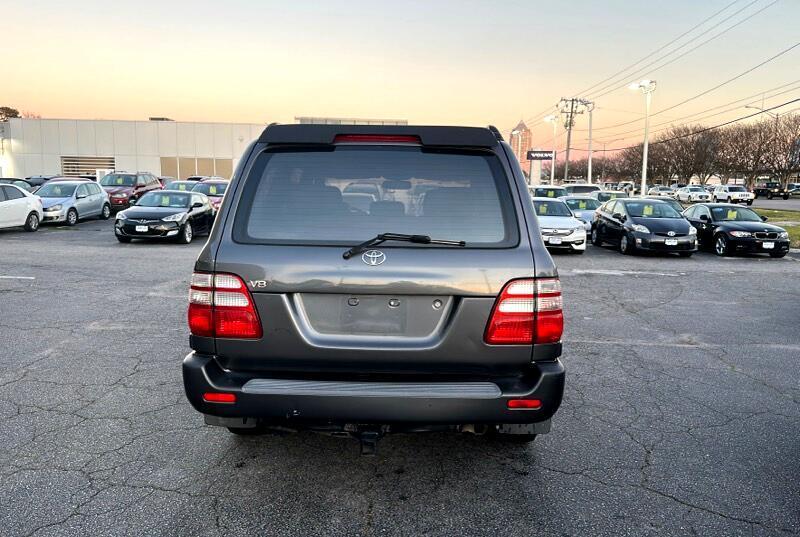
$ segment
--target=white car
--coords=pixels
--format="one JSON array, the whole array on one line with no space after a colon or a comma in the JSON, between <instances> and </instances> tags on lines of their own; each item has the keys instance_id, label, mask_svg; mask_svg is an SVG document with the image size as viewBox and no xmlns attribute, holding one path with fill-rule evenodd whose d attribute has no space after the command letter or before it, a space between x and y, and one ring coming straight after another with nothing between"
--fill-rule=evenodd
<instances>
[{"instance_id":1,"label":"white car","mask_svg":"<svg viewBox=\"0 0 800 537\"><path fill-rule=\"evenodd\" d=\"M754 193L748 191L745 187L738 185L719 185L715 187L712 196L714 202L737 203L745 203L748 205L752 205L755 195Z\"/></svg>"},{"instance_id":2,"label":"white car","mask_svg":"<svg viewBox=\"0 0 800 537\"><path fill-rule=\"evenodd\" d=\"M41 198L14 185L8 184L2 184L0 187L0 228L24 227L25 231L36 231L43 217L43 212Z\"/></svg>"},{"instance_id":3,"label":"white car","mask_svg":"<svg viewBox=\"0 0 800 537\"><path fill-rule=\"evenodd\" d=\"M710 194L701 186L694 185L690 185L678 189L676 192L675 197L679 202L688 203L709 202L711 198Z\"/></svg>"},{"instance_id":4,"label":"white car","mask_svg":"<svg viewBox=\"0 0 800 537\"><path fill-rule=\"evenodd\" d=\"M587 238L584 222L575 217L564 200L544 197L531 197L537 217L542 238L547 248L562 249L582 253L586 250Z\"/></svg>"},{"instance_id":5,"label":"white car","mask_svg":"<svg viewBox=\"0 0 800 537\"><path fill-rule=\"evenodd\" d=\"M666 186L656 186L650 188L647 192L647 196L661 196L672 197L674 193L674 189L670 187Z\"/></svg>"}]
</instances>

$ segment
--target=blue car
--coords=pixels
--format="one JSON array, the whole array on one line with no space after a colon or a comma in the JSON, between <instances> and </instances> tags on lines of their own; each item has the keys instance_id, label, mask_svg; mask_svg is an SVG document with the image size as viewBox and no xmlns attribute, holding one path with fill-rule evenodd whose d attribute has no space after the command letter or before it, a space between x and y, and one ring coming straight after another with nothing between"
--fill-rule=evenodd
<instances>
[{"instance_id":1,"label":"blue car","mask_svg":"<svg viewBox=\"0 0 800 537\"><path fill-rule=\"evenodd\" d=\"M79 179L78 181L55 181L44 184L36 193L42 200L44 218L42 222L63 222L70 226L74 225L81 219L92 217L98 217L102 219L109 219L111 210L108 194L96 183Z\"/></svg>"}]
</instances>

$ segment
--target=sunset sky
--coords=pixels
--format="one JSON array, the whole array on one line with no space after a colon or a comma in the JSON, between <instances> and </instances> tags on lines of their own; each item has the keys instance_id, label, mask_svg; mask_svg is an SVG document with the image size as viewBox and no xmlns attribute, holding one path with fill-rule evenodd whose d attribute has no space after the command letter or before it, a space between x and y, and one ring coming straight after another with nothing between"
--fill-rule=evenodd
<instances>
[{"instance_id":1,"label":"sunset sky","mask_svg":"<svg viewBox=\"0 0 800 537\"><path fill-rule=\"evenodd\" d=\"M522 118L534 129L534 145L550 148L551 127L541 121L541 115L560 98L575 95L658 49L716 12L723 11L701 27L642 63L653 61L694 38L692 42L639 74L632 70L617 85L647 77L659 81L652 105L655 113L723 82L799 42L800 0L698 0L406 1L243 1L82 1L70 3L34 0L3 5L3 63L0 103L47 117L133 119L162 116L185 121L290 122L298 115L407 119L416 124L497 125L505 134ZM800 55L799 46L774 61L705 96L653 117L653 123L686 122L685 116L781 86L767 95L767 106L800 97ZM642 117L643 96L624 88L596 98L595 139L608 141L623 138L608 147L638 141L642 124L608 127ZM762 12L662 69L654 68L764 8ZM703 121L712 124L749 113L740 107ZM585 132L577 131L575 145L585 144ZM585 116L575 128L586 128Z\"/></svg>"}]
</instances>

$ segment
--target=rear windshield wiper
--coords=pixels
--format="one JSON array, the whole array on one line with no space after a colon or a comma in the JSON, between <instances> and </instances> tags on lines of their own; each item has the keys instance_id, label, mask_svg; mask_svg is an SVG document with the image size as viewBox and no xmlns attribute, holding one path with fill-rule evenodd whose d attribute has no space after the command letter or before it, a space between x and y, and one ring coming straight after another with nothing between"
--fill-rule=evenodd
<instances>
[{"instance_id":1,"label":"rear windshield wiper","mask_svg":"<svg viewBox=\"0 0 800 537\"><path fill-rule=\"evenodd\" d=\"M390 233L384 233L376 236L366 241L351 248L343 253L343 258L348 259L362 252L371 247L382 243L386 241L402 241L420 244L430 244L454 246L464 247L466 245L465 241L445 240L433 239L429 236L425 235L413 235Z\"/></svg>"}]
</instances>

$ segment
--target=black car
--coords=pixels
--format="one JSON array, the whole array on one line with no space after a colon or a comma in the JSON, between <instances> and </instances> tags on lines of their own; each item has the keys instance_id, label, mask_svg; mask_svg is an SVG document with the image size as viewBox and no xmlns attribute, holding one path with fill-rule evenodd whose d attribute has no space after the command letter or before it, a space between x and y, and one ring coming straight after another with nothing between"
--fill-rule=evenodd
<instances>
[{"instance_id":1,"label":"black car","mask_svg":"<svg viewBox=\"0 0 800 537\"><path fill-rule=\"evenodd\" d=\"M149 239L172 238L179 242L186 244L190 243L195 235L209 233L214 222L214 211L207 196L200 193L165 190L144 194L133 206L117 214L115 225L115 235L120 242L129 243L133 239Z\"/></svg>"},{"instance_id":2,"label":"black car","mask_svg":"<svg viewBox=\"0 0 800 537\"><path fill-rule=\"evenodd\" d=\"M667 197L663 196L650 196L642 198L643 199L664 202L681 214L684 210L683 205L678 201L672 198Z\"/></svg>"},{"instance_id":3,"label":"black car","mask_svg":"<svg viewBox=\"0 0 800 537\"><path fill-rule=\"evenodd\" d=\"M721 256L737 253L766 253L775 258L783 257L789 252L790 243L787 231L777 226L765 223L768 218L760 216L753 210L732 204L698 204L686 210L683 214L697 230L698 240L701 247L713 248L714 253Z\"/></svg>"},{"instance_id":4,"label":"black car","mask_svg":"<svg viewBox=\"0 0 800 537\"><path fill-rule=\"evenodd\" d=\"M59 177L56 175L35 175L24 178L25 180L36 188L40 187L46 182L55 177Z\"/></svg>"},{"instance_id":5,"label":"black car","mask_svg":"<svg viewBox=\"0 0 800 537\"><path fill-rule=\"evenodd\" d=\"M561 290L555 266L542 240L523 174L496 128L372 125L272 125L246 150L225 195L217 222L193 269L188 314L191 352L182 363L187 398L208 424L226 427L236 434L309 429L358 438L365 452L374 450L376 440L385 433L450 430L526 442L549 430L550 420L562 401L565 372L560 360L563 323ZM356 181L373 185L370 195L379 196L362 211L346 203L343 190Z\"/></svg>"},{"instance_id":6,"label":"black car","mask_svg":"<svg viewBox=\"0 0 800 537\"><path fill-rule=\"evenodd\" d=\"M195 185L196 185L200 182L196 180L176 180L167 183L164 187L165 190L184 191L192 191Z\"/></svg>"},{"instance_id":7,"label":"black car","mask_svg":"<svg viewBox=\"0 0 800 537\"><path fill-rule=\"evenodd\" d=\"M599 246L606 242L617 245L623 254L632 254L639 251L674 252L683 257L690 257L697 249L695 228L678 212L667 203L659 200L632 198L610 200L597 209L592 228L591 237L592 244Z\"/></svg>"},{"instance_id":8,"label":"black car","mask_svg":"<svg viewBox=\"0 0 800 537\"><path fill-rule=\"evenodd\" d=\"M771 181L759 184L753 189L756 198L761 197L765 197L772 200L775 197L781 197L784 199L789 199L789 193L787 189L783 187L782 183L777 181Z\"/></svg>"}]
</instances>

